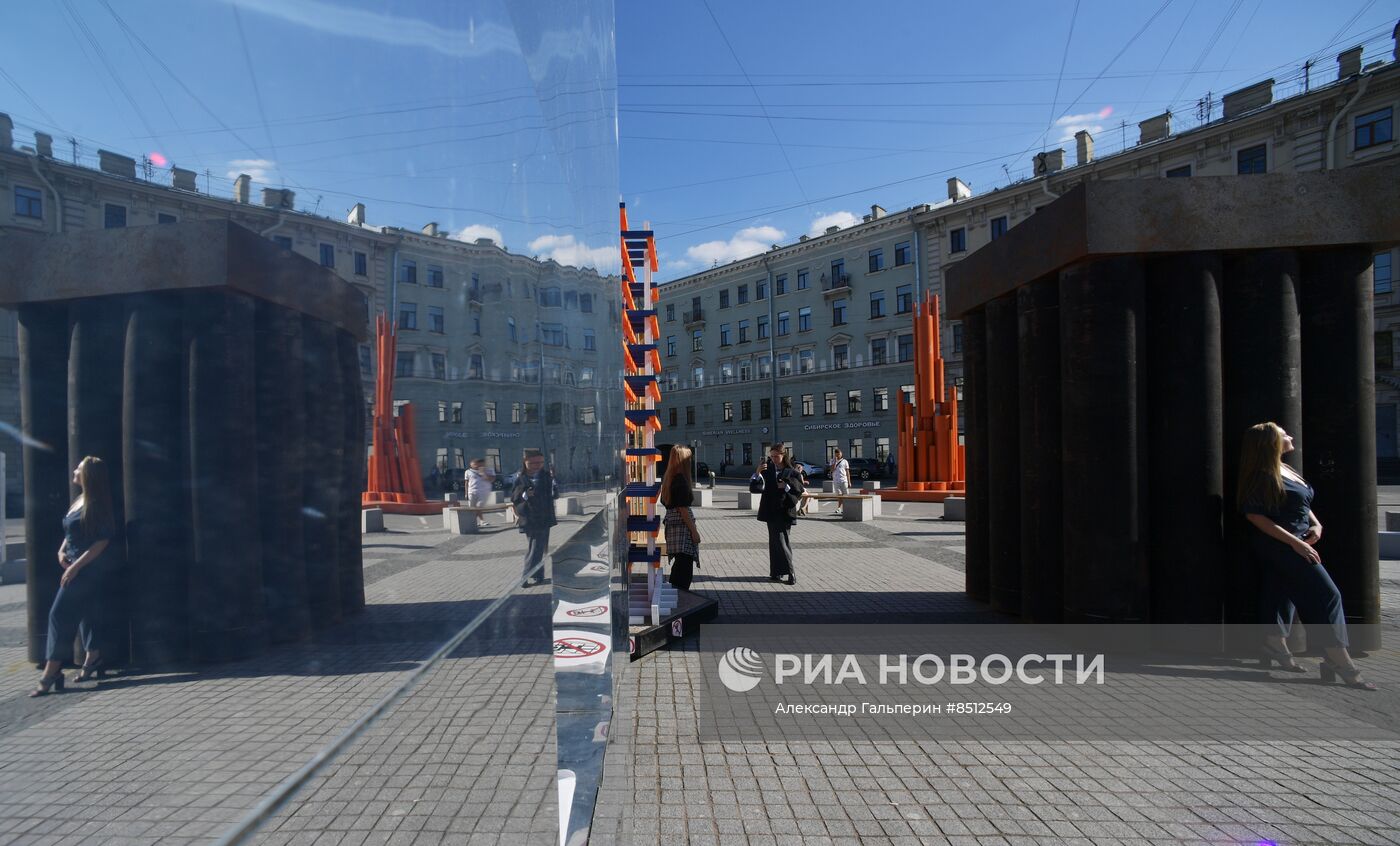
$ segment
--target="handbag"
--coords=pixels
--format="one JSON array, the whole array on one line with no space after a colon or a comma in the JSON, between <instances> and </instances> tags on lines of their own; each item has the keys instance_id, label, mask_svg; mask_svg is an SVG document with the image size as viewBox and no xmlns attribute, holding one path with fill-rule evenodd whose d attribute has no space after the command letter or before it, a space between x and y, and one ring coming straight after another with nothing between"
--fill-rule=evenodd
<instances>
[{"instance_id":1,"label":"handbag","mask_svg":"<svg viewBox=\"0 0 1400 846\"><path fill-rule=\"evenodd\" d=\"M765 483L762 473L755 472L751 477L749 487L749 492L753 494L760 494L764 493Z\"/></svg>"}]
</instances>

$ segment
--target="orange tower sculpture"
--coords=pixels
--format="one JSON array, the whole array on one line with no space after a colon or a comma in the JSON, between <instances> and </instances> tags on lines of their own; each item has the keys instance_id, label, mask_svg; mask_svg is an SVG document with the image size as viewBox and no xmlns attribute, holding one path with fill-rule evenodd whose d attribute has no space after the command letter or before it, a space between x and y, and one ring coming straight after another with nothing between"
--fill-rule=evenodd
<instances>
[{"instance_id":1,"label":"orange tower sculpture","mask_svg":"<svg viewBox=\"0 0 1400 846\"><path fill-rule=\"evenodd\" d=\"M382 313L376 320L376 339L378 358L372 434L372 455L369 461L367 490L362 494L362 507L379 507L386 513L423 515L441 512L444 502L428 502L425 495L414 437L414 411L411 403L404 404L395 417L392 393L397 340L393 324Z\"/></svg>"},{"instance_id":2,"label":"orange tower sculpture","mask_svg":"<svg viewBox=\"0 0 1400 846\"><path fill-rule=\"evenodd\" d=\"M914 317L915 381L915 405L910 405L901 395L899 403L898 483L896 488L879 491L884 500L939 502L950 496L959 496L965 492L965 450L958 442L958 412L956 390L948 391L944 378L944 363L940 348L939 298L927 292L924 301L916 305Z\"/></svg>"}]
</instances>

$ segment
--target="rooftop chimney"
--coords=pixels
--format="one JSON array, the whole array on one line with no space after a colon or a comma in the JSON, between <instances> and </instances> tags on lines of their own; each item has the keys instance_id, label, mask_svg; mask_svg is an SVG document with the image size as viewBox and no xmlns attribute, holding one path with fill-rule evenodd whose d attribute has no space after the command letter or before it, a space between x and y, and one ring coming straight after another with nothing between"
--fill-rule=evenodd
<instances>
[{"instance_id":1,"label":"rooftop chimney","mask_svg":"<svg viewBox=\"0 0 1400 846\"><path fill-rule=\"evenodd\" d=\"M13 122L9 115L4 113L0 113L0 149L11 149L13 145Z\"/></svg>"},{"instance_id":2,"label":"rooftop chimney","mask_svg":"<svg viewBox=\"0 0 1400 846\"><path fill-rule=\"evenodd\" d=\"M1169 112L1139 122L1140 133L1139 144L1157 140L1168 137L1171 133L1171 117Z\"/></svg>"},{"instance_id":3,"label":"rooftop chimney","mask_svg":"<svg viewBox=\"0 0 1400 846\"><path fill-rule=\"evenodd\" d=\"M1363 47L1359 45L1337 54L1338 78L1343 80L1360 73Z\"/></svg>"},{"instance_id":4,"label":"rooftop chimney","mask_svg":"<svg viewBox=\"0 0 1400 846\"><path fill-rule=\"evenodd\" d=\"M475 244L479 246L497 246L494 240L488 237L480 237L475 240Z\"/></svg>"},{"instance_id":5,"label":"rooftop chimney","mask_svg":"<svg viewBox=\"0 0 1400 846\"><path fill-rule=\"evenodd\" d=\"M949 178L947 181L948 199L955 201L969 198L973 195L969 186L957 178Z\"/></svg>"},{"instance_id":6,"label":"rooftop chimney","mask_svg":"<svg viewBox=\"0 0 1400 846\"><path fill-rule=\"evenodd\" d=\"M37 154L42 157L49 158L53 158L53 137L49 134L35 131L35 144Z\"/></svg>"},{"instance_id":7,"label":"rooftop chimney","mask_svg":"<svg viewBox=\"0 0 1400 846\"><path fill-rule=\"evenodd\" d=\"M804 235L799 236L799 242L804 242L808 240L809 240L809 236L804 234Z\"/></svg>"},{"instance_id":8,"label":"rooftop chimney","mask_svg":"<svg viewBox=\"0 0 1400 846\"><path fill-rule=\"evenodd\" d=\"M1081 130L1075 134L1076 146L1076 165L1084 165L1093 160L1094 142L1091 134L1086 130Z\"/></svg>"},{"instance_id":9,"label":"rooftop chimney","mask_svg":"<svg viewBox=\"0 0 1400 846\"><path fill-rule=\"evenodd\" d=\"M250 202L249 198L251 179L249 175L245 174L241 174L234 180L234 201L243 204L247 204Z\"/></svg>"},{"instance_id":10,"label":"rooftop chimney","mask_svg":"<svg viewBox=\"0 0 1400 846\"><path fill-rule=\"evenodd\" d=\"M364 203L357 203L351 210L347 218L347 222L353 225L358 225L363 226L366 218L366 209Z\"/></svg>"},{"instance_id":11,"label":"rooftop chimney","mask_svg":"<svg viewBox=\"0 0 1400 846\"><path fill-rule=\"evenodd\" d=\"M437 237L439 233L438 222L430 222L422 227L421 232L424 235L430 237Z\"/></svg>"},{"instance_id":12,"label":"rooftop chimney","mask_svg":"<svg viewBox=\"0 0 1400 846\"><path fill-rule=\"evenodd\" d=\"M838 225L830 225L825 230L825 234L831 234L839 231L842 228Z\"/></svg>"},{"instance_id":13,"label":"rooftop chimney","mask_svg":"<svg viewBox=\"0 0 1400 846\"><path fill-rule=\"evenodd\" d=\"M196 173L190 170L176 167L172 167L172 183L173 187L180 190L192 191L197 191L196 178Z\"/></svg>"},{"instance_id":14,"label":"rooftop chimney","mask_svg":"<svg viewBox=\"0 0 1400 846\"><path fill-rule=\"evenodd\" d=\"M134 159L104 150L98 150L100 171L135 179L135 163Z\"/></svg>"},{"instance_id":15,"label":"rooftop chimney","mask_svg":"<svg viewBox=\"0 0 1400 846\"><path fill-rule=\"evenodd\" d=\"M1047 175L1063 169L1064 149L1057 149L1052 151L1037 154L1034 158L1034 175L1038 176Z\"/></svg>"},{"instance_id":16,"label":"rooftop chimney","mask_svg":"<svg viewBox=\"0 0 1400 846\"><path fill-rule=\"evenodd\" d=\"M879 219L886 216L886 210L882 207L878 205L871 205L871 219Z\"/></svg>"},{"instance_id":17,"label":"rooftop chimney","mask_svg":"<svg viewBox=\"0 0 1400 846\"><path fill-rule=\"evenodd\" d=\"M290 210L294 209L294 192L286 189L263 188L262 193L262 201L264 206L277 209Z\"/></svg>"},{"instance_id":18,"label":"rooftop chimney","mask_svg":"<svg viewBox=\"0 0 1400 846\"><path fill-rule=\"evenodd\" d=\"M1222 99L1223 103L1223 116L1227 119L1253 110L1269 104L1272 100L1274 80L1269 79L1224 95ZM1359 63L1360 48L1356 49Z\"/></svg>"}]
</instances>

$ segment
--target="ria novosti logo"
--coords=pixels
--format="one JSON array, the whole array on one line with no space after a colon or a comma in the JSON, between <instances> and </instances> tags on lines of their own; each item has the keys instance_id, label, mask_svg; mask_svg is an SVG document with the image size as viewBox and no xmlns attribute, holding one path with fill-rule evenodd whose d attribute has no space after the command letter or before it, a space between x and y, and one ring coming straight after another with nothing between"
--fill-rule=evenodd
<instances>
[{"instance_id":1,"label":"ria novosti logo","mask_svg":"<svg viewBox=\"0 0 1400 846\"><path fill-rule=\"evenodd\" d=\"M754 651L746 647L735 647L722 655L718 664L718 674L722 683L733 692L742 693L750 691L760 683L765 670L761 657Z\"/></svg>"}]
</instances>

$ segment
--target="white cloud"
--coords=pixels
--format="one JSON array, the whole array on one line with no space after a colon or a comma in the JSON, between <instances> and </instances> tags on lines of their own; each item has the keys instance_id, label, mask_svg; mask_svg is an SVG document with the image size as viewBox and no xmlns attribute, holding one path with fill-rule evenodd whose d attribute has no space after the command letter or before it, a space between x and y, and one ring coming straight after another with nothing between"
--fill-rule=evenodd
<instances>
[{"instance_id":1,"label":"white cloud","mask_svg":"<svg viewBox=\"0 0 1400 846\"><path fill-rule=\"evenodd\" d=\"M1060 143L1072 140L1079 131L1087 131L1093 136L1098 137L1104 132L1105 126L1101 122L1109 116L1113 111L1112 107L1106 107L1100 111L1062 116L1055 123L1055 130L1059 136L1052 139L1052 143Z\"/></svg>"},{"instance_id":2,"label":"white cloud","mask_svg":"<svg viewBox=\"0 0 1400 846\"><path fill-rule=\"evenodd\" d=\"M834 225L844 228L861 222L860 218L848 211L843 210L822 215L813 220L808 232L813 237L824 234L827 228Z\"/></svg>"},{"instance_id":3,"label":"white cloud","mask_svg":"<svg viewBox=\"0 0 1400 846\"><path fill-rule=\"evenodd\" d=\"M269 180L269 174L276 169L276 162L268 159L236 159L228 163L230 169L227 173L227 178L234 179L243 174L250 176L253 181L266 184Z\"/></svg>"},{"instance_id":4,"label":"white cloud","mask_svg":"<svg viewBox=\"0 0 1400 846\"><path fill-rule=\"evenodd\" d=\"M454 239L470 243L474 243L478 238L489 238L498 246L503 246L504 242L501 232L497 228L479 224L473 224L465 227L451 236Z\"/></svg>"},{"instance_id":5,"label":"white cloud","mask_svg":"<svg viewBox=\"0 0 1400 846\"><path fill-rule=\"evenodd\" d=\"M747 258L769 250L772 244L780 243L786 235L784 231L772 226L759 226L742 229L728 240L719 240L701 243L687 248L684 266L697 267L709 267L717 263L722 264L734 260Z\"/></svg>"},{"instance_id":6,"label":"white cloud","mask_svg":"<svg viewBox=\"0 0 1400 846\"><path fill-rule=\"evenodd\" d=\"M578 267L590 267L606 272L616 271L620 264L620 252L617 246L592 247L577 241L573 235L543 235L531 241L528 246L529 251L543 260L553 260L563 265Z\"/></svg>"},{"instance_id":7,"label":"white cloud","mask_svg":"<svg viewBox=\"0 0 1400 846\"><path fill-rule=\"evenodd\" d=\"M290 4L284 0L226 0L231 4L248 11L280 19L285 22L330 35L374 41L386 45L430 50L450 57L465 58L482 56L497 52L519 54L519 47L513 31L499 24L470 20L466 29L449 29L422 19L375 12L320 0L299 0Z\"/></svg>"}]
</instances>

